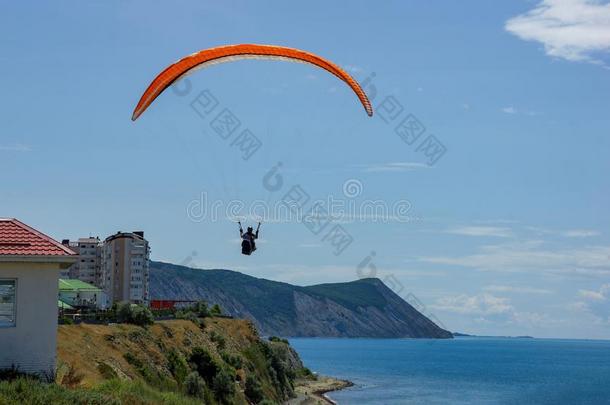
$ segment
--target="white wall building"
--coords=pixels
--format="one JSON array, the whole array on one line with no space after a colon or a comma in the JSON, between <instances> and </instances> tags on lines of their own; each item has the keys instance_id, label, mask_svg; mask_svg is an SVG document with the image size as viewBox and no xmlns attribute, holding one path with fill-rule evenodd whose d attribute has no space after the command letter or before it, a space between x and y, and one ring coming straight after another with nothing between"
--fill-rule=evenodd
<instances>
[{"instance_id":1,"label":"white wall building","mask_svg":"<svg viewBox=\"0 0 610 405\"><path fill-rule=\"evenodd\" d=\"M17 367L19 371L49 376L54 372L56 360L58 281L60 270L67 268L75 262L75 253L65 246L15 219L0 219L0 369Z\"/></svg>"}]
</instances>

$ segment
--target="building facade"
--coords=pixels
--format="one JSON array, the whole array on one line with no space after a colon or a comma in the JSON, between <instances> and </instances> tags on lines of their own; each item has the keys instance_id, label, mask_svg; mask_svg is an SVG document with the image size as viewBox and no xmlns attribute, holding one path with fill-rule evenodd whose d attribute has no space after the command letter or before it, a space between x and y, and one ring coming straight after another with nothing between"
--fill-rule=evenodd
<instances>
[{"instance_id":1,"label":"building facade","mask_svg":"<svg viewBox=\"0 0 610 405\"><path fill-rule=\"evenodd\" d=\"M101 259L102 245L98 237L90 237L88 238L81 238L75 242L71 242L65 239L62 243L78 254L77 262L72 265L68 270L62 272L60 276L64 279L77 279L87 283L99 286L103 279L101 263Z\"/></svg>"},{"instance_id":2,"label":"building facade","mask_svg":"<svg viewBox=\"0 0 610 405\"><path fill-rule=\"evenodd\" d=\"M144 237L144 233L140 231L133 232L118 232L101 242L99 238L82 238L73 243L66 239L61 243L78 253L77 261L68 269L63 271L60 275L62 279L76 279L95 286L103 290L107 305L117 302L127 301L133 303L146 304L148 300L149 258L150 249L148 241Z\"/></svg>"},{"instance_id":3,"label":"building facade","mask_svg":"<svg viewBox=\"0 0 610 405\"><path fill-rule=\"evenodd\" d=\"M138 304L147 304L149 299L149 265L150 249L148 241L144 237L144 232L133 232L129 233L119 232L105 239L102 249L102 266L103 280L100 286L109 298L110 302L118 302L127 301Z\"/></svg>"},{"instance_id":4,"label":"building facade","mask_svg":"<svg viewBox=\"0 0 610 405\"><path fill-rule=\"evenodd\" d=\"M0 369L15 367L20 371L37 374L50 379L54 374L56 359L58 282L60 270L66 269L75 262L76 256L69 248L15 219L0 219Z\"/></svg>"}]
</instances>

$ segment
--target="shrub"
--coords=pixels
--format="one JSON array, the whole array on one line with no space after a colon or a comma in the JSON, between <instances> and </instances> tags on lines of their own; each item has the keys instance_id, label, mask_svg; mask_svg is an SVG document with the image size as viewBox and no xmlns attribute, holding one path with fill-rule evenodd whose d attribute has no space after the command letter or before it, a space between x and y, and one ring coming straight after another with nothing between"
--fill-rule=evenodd
<instances>
[{"instance_id":1,"label":"shrub","mask_svg":"<svg viewBox=\"0 0 610 405\"><path fill-rule=\"evenodd\" d=\"M187 395L198 398L203 398L205 394L205 382L197 372L192 372L185 378L185 390Z\"/></svg>"},{"instance_id":2,"label":"shrub","mask_svg":"<svg viewBox=\"0 0 610 405\"><path fill-rule=\"evenodd\" d=\"M189 370L188 364L182 355L178 351L174 350L170 350L167 356L168 364L168 368L176 380L180 384L184 382Z\"/></svg>"},{"instance_id":3,"label":"shrub","mask_svg":"<svg viewBox=\"0 0 610 405\"><path fill-rule=\"evenodd\" d=\"M217 398L222 402L227 403L235 393L235 376L226 369L222 369L213 379L213 385L212 383L213 390Z\"/></svg>"},{"instance_id":4,"label":"shrub","mask_svg":"<svg viewBox=\"0 0 610 405\"><path fill-rule=\"evenodd\" d=\"M209 352L205 349L200 347L195 347L192 352L189 359L193 366L199 374L207 383L211 383L219 371L220 368L216 362L212 357Z\"/></svg>"},{"instance_id":5,"label":"shrub","mask_svg":"<svg viewBox=\"0 0 610 405\"><path fill-rule=\"evenodd\" d=\"M72 318L65 316L63 316L59 318L58 323L64 325L70 325L74 324L74 320Z\"/></svg>"},{"instance_id":6,"label":"shrub","mask_svg":"<svg viewBox=\"0 0 610 405\"><path fill-rule=\"evenodd\" d=\"M152 365L146 363L131 353L127 352L123 356L126 361L134 367L148 384L158 389L167 390L172 390L176 389L176 382L164 374L160 374L158 370Z\"/></svg>"},{"instance_id":7,"label":"shrub","mask_svg":"<svg viewBox=\"0 0 610 405\"><path fill-rule=\"evenodd\" d=\"M226 341L224 337L214 331L213 330L210 334L211 339L216 345L219 350L224 350L226 346Z\"/></svg>"},{"instance_id":8,"label":"shrub","mask_svg":"<svg viewBox=\"0 0 610 405\"><path fill-rule=\"evenodd\" d=\"M189 311L182 312L184 311L178 311L176 315L176 319L181 319L188 320L194 323L201 328L202 322L199 318L195 312L189 310Z\"/></svg>"},{"instance_id":9,"label":"shrub","mask_svg":"<svg viewBox=\"0 0 610 405\"><path fill-rule=\"evenodd\" d=\"M108 379L117 378L118 376L115 370L108 364L104 362L100 362L97 367L98 371L103 377L104 379Z\"/></svg>"},{"instance_id":10,"label":"shrub","mask_svg":"<svg viewBox=\"0 0 610 405\"><path fill-rule=\"evenodd\" d=\"M314 374L310 369L306 367L302 367L297 371L296 375L297 377L306 379L311 380L317 380L317 375Z\"/></svg>"},{"instance_id":11,"label":"shrub","mask_svg":"<svg viewBox=\"0 0 610 405\"><path fill-rule=\"evenodd\" d=\"M152 404L183 405L201 405L201 399L197 399L186 396L184 393L173 390L165 390L158 386L148 384L140 380L131 381L116 379L106 381L87 390L88 393L99 393L110 398L116 398L116 402L105 401L100 403L100 405L109 405L111 402L118 405L123 404L139 404L137 405ZM71 405L82 404L93 405L98 403L84 401L73 401L64 405ZM47 400L43 402L27 402L25 403L48 404L56 404L51 400Z\"/></svg>"},{"instance_id":12,"label":"shrub","mask_svg":"<svg viewBox=\"0 0 610 405\"><path fill-rule=\"evenodd\" d=\"M231 366L236 369L240 369L243 368L243 359L238 355L234 355L224 351L222 353L221 351L221 356L224 361Z\"/></svg>"},{"instance_id":13,"label":"shrub","mask_svg":"<svg viewBox=\"0 0 610 405\"><path fill-rule=\"evenodd\" d=\"M204 301L198 301L193 307L194 311L196 312L198 316L204 318L210 316L210 311L209 311L207 303Z\"/></svg>"},{"instance_id":14,"label":"shrub","mask_svg":"<svg viewBox=\"0 0 610 405\"><path fill-rule=\"evenodd\" d=\"M211 308L210 313L211 316L218 316L222 315L222 311L221 307L217 304L213 304L215 305Z\"/></svg>"},{"instance_id":15,"label":"shrub","mask_svg":"<svg viewBox=\"0 0 610 405\"><path fill-rule=\"evenodd\" d=\"M142 305L138 305L132 308L132 314L131 323L141 326L150 325L154 323L154 317L150 309Z\"/></svg>"},{"instance_id":16,"label":"shrub","mask_svg":"<svg viewBox=\"0 0 610 405\"><path fill-rule=\"evenodd\" d=\"M69 389L56 384L43 383L38 379L21 377L11 382L5 381L0 383L0 404L43 404L66 405L84 404L93 405L120 405L121 401L105 394L82 388Z\"/></svg>"},{"instance_id":17,"label":"shrub","mask_svg":"<svg viewBox=\"0 0 610 405\"><path fill-rule=\"evenodd\" d=\"M252 375L248 375L246 379L245 394L250 401L254 403L258 403L263 400L263 392L262 387L258 379Z\"/></svg>"},{"instance_id":18,"label":"shrub","mask_svg":"<svg viewBox=\"0 0 610 405\"><path fill-rule=\"evenodd\" d=\"M117 321L120 323L126 323L130 321L132 317L131 303L124 302L126 303L116 303L115 309Z\"/></svg>"},{"instance_id":19,"label":"shrub","mask_svg":"<svg viewBox=\"0 0 610 405\"><path fill-rule=\"evenodd\" d=\"M274 342L289 344L289 342L287 339L278 337L276 336L272 336L268 338L269 341Z\"/></svg>"},{"instance_id":20,"label":"shrub","mask_svg":"<svg viewBox=\"0 0 610 405\"><path fill-rule=\"evenodd\" d=\"M138 305L127 303L118 303L115 308L116 312L116 317L118 322L123 323L130 323L135 324L141 326L149 325L154 323L154 317L150 309L142 305Z\"/></svg>"},{"instance_id":21,"label":"shrub","mask_svg":"<svg viewBox=\"0 0 610 405\"><path fill-rule=\"evenodd\" d=\"M81 373L77 372L75 368L71 364L68 368L68 370L61 380L61 385L70 388L74 388L78 386L82 381L85 376Z\"/></svg>"},{"instance_id":22,"label":"shrub","mask_svg":"<svg viewBox=\"0 0 610 405\"><path fill-rule=\"evenodd\" d=\"M279 387L282 393L286 397L290 397L293 393L293 387L292 382L295 377L294 371L290 369L288 361L288 346L263 343L261 346L263 353L267 359L269 368L269 373L275 385Z\"/></svg>"}]
</instances>

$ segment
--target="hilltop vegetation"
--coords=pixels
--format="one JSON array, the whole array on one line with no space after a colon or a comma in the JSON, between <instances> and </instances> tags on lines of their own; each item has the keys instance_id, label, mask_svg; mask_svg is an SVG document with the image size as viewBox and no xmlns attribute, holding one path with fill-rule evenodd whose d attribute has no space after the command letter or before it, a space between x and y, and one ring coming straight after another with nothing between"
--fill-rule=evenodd
<instances>
[{"instance_id":1,"label":"hilltop vegetation","mask_svg":"<svg viewBox=\"0 0 610 405\"><path fill-rule=\"evenodd\" d=\"M251 319L262 335L334 337L452 338L452 334L436 325L391 290L378 279L365 279L344 283L325 284L303 287L253 277L229 270L202 270L158 262L150 262L150 294L153 299L202 300L219 303L225 312L235 317Z\"/></svg>"},{"instance_id":2,"label":"hilltop vegetation","mask_svg":"<svg viewBox=\"0 0 610 405\"><path fill-rule=\"evenodd\" d=\"M148 327L127 324L103 325L60 325L58 333L58 367L55 384L48 385L24 379L0 383L0 404L43 403L72 404L155 404L159 403L178 404L223 404L278 403L294 396L294 378L308 374L295 351L282 340L262 341L250 321L219 318L204 318L195 322L188 320L158 321Z\"/></svg>"}]
</instances>

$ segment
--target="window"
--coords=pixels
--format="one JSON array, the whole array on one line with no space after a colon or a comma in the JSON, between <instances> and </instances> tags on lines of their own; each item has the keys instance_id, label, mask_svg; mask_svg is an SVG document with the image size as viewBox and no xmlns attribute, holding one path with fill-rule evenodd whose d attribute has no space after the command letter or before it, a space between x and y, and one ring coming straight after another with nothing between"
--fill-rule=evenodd
<instances>
[{"instance_id":1,"label":"window","mask_svg":"<svg viewBox=\"0 0 610 405\"><path fill-rule=\"evenodd\" d=\"M12 327L16 325L16 279L9 280L5 279L0 279L0 327Z\"/></svg>"}]
</instances>

